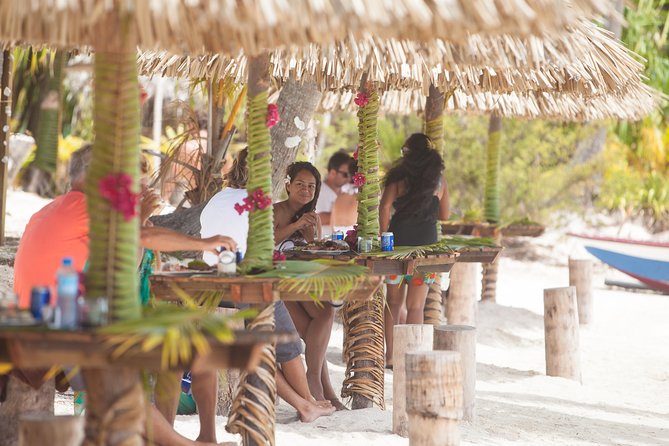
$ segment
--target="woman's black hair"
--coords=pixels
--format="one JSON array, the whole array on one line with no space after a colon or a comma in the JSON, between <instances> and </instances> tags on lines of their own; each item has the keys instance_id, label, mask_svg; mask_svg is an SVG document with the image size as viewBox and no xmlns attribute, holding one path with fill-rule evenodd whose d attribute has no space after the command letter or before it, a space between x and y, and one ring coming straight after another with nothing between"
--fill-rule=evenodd
<instances>
[{"instance_id":1,"label":"woman's black hair","mask_svg":"<svg viewBox=\"0 0 669 446\"><path fill-rule=\"evenodd\" d=\"M287 179L292 183L296 176L302 171L306 171L312 174L316 181L316 187L314 197L310 202L306 204L297 212L293 218L293 222L299 220L300 217L306 213L314 211L318 200L321 187L321 177L319 171L310 162L295 162L288 166L287 171Z\"/></svg>"},{"instance_id":2,"label":"woman's black hair","mask_svg":"<svg viewBox=\"0 0 669 446\"><path fill-rule=\"evenodd\" d=\"M432 142L427 135L420 133L413 133L405 142L403 146L404 156L398 160L388 172L384 181L386 187L393 183L404 181L406 185L406 193L397 199L395 203L395 214L407 216L419 215L429 208L433 196L439 185L444 167L444 163L439 153L435 150Z\"/></svg>"}]
</instances>

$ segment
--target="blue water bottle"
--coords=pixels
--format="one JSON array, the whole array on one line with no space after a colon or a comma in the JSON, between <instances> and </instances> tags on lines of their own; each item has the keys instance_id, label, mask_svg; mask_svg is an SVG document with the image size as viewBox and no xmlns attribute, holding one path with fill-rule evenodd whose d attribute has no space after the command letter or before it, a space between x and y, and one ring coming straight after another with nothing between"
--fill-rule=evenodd
<instances>
[{"instance_id":1,"label":"blue water bottle","mask_svg":"<svg viewBox=\"0 0 669 446\"><path fill-rule=\"evenodd\" d=\"M71 257L65 257L62 262L62 266L57 273L57 305L60 318L60 323L57 328L68 330L73 330L77 328L77 307L76 303L79 287L79 275L73 266L73 261Z\"/></svg>"}]
</instances>

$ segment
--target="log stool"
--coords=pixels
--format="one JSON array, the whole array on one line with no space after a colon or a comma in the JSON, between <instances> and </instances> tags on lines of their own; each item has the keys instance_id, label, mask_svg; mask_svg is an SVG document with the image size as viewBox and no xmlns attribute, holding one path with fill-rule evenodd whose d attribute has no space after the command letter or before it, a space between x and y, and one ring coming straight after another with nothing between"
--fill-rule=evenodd
<instances>
[{"instance_id":1,"label":"log stool","mask_svg":"<svg viewBox=\"0 0 669 446\"><path fill-rule=\"evenodd\" d=\"M450 274L450 282L448 294L445 307L446 317L446 322L450 325L476 325L477 305L476 283L477 279L477 264L473 263L456 263L452 268Z\"/></svg>"},{"instance_id":2,"label":"log stool","mask_svg":"<svg viewBox=\"0 0 669 446\"><path fill-rule=\"evenodd\" d=\"M84 418L80 416L27 415L20 417L19 426L18 446L36 446L40 445L61 446L80 446L84 437Z\"/></svg>"},{"instance_id":3,"label":"log stool","mask_svg":"<svg viewBox=\"0 0 669 446\"><path fill-rule=\"evenodd\" d=\"M405 357L407 353L416 351L431 350L433 343L433 336L434 326L430 324L412 324L408 325L398 325L394 326L393 337L393 432L406 438L409 434L408 427L408 420L406 410L406 380Z\"/></svg>"},{"instance_id":4,"label":"log stool","mask_svg":"<svg viewBox=\"0 0 669 446\"><path fill-rule=\"evenodd\" d=\"M475 327L463 325L445 325L443 326L435 327L433 348L435 351L446 350L459 352L461 356L461 362L463 389L463 419L469 422L473 421L475 414L476 361L476 331Z\"/></svg>"},{"instance_id":5,"label":"log stool","mask_svg":"<svg viewBox=\"0 0 669 446\"><path fill-rule=\"evenodd\" d=\"M576 298L576 291L574 287L563 287L544 290L544 316L546 372L547 376L556 376L581 381L579 342L579 329Z\"/></svg>"},{"instance_id":6,"label":"log stool","mask_svg":"<svg viewBox=\"0 0 669 446\"><path fill-rule=\"evenodd\" d=\"M451 351L412 352L406 355L406 370L407 374L406 389L406 403L409 425L409 446L456 446L460 444L459 421L462 417L463 398L462 387L462 374L460 364L460 353Z\"/></svg>"},{"instance_id":7,"label":"log stool","mask_svg":"<svg viewBox=\"0 0 669 446\"><path fill-rule=\"evenodd\" d=\"M569 258L569 285L575 287L578 312L578 320L581 325L585 325L591 323L593 319L592 274L593 262L587 259L575 259Z\"/></svg>"}]
</instances>

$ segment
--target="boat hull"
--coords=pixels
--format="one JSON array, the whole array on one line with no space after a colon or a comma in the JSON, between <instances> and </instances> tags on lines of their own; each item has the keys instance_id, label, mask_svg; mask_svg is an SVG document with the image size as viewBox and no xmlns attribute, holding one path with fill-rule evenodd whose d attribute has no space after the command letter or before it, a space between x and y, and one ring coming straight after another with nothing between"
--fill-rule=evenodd
<instances>
[{"instance_id":1,"label":"boat hull","mask_svg":"<svg viewBox=\"0 0 669 446\"><path fill-rule=\"evenodd\" d=\"M584 246L589 253L608 265L640 281L649 287L669 294L669 243L643 242L624 239L578 235L572 234L584 240Z\"/></svg>"}]
</instances>

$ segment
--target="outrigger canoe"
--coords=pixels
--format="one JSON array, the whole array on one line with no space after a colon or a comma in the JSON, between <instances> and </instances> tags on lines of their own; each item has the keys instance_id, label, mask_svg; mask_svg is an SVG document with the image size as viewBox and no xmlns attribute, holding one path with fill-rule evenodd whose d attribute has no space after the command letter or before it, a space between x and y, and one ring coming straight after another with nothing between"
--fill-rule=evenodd
<instances>
[{"instance_id":1,"label":"outrigger canoe","mask_svg":"<svg viewBox=\"0 0 669 446\"><path fill-rule=\"evenodd\" d=\"M650 288L669 294L669 243L645 241L574 234L568 234L583 240L584 246L589 253L604 263L636 279L645 284Z\"/></svg>"}]
</instances>

